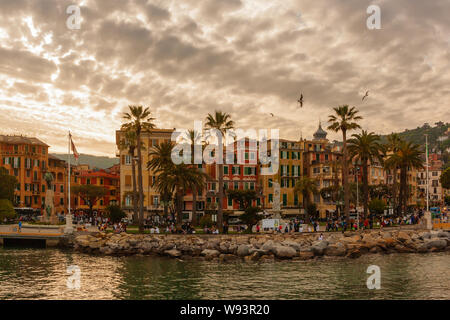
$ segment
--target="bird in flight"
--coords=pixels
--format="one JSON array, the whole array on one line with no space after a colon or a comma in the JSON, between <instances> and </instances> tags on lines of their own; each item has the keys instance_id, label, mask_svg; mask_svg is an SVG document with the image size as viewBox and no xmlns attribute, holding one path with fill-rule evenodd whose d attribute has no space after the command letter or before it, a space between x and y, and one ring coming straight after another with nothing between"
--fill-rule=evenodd
<instances>
[{"instance_id":1,"label":"bird in flight","mask_svg":"<svg viewBox=\"0 0 450 320\"><path fill-rule=\"evenodd\" d=\"M274 117L274 114L272 113L269 114L273 117Z\"/></svg>"},{"instance_id":2,"label":"bird in flight","mask_svg":"<svg viewBox=\"0 0 450 320\"><path fill-rule=\"evenodd\" d=\"M365 95L363 96L362 100L363 102L365 98L368 97L369 91L366 91Z\"/></svg>"},{"instance_id":3,"label":"bird in flight","mask_svg":"<svg viewBox=\"0 0 450 320\"><path fill-rule=\"evenodd\" d=\"M301 92L301 95L299 99L297 101L300 105L300 107L303 107L303 95Z\"/></svg>"}]
</instances>

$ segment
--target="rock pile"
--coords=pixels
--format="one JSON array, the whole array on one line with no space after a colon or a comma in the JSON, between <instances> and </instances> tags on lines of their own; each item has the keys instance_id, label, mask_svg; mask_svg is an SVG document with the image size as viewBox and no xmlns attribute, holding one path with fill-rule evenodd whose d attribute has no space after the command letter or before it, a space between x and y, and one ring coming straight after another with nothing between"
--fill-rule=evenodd
<instances>
[{"instance_id":1,"label":"rock pile","mask_svg":"<svg viewBox=\"0 0 450 320\"><path fill-rule=\"evenodd\" d=\"M439 251L450 251L450 232L444 231L401 230L389 231L368 230L360 232L332 233L325 233L322 240L318 241L318 234L273 234L239 235L141 235L102 233L91 235L82 235L75 237L73 245L77 251L110 255L131 255L136 254L149 255L153 254L182 259L196 258L201 259L223 261L231 261L241 259L248 261L272 261L276 259L286 259L305 260L323 256L356 258L364 254L377 253L423 253Z\"/></svg>"}]
</instances>

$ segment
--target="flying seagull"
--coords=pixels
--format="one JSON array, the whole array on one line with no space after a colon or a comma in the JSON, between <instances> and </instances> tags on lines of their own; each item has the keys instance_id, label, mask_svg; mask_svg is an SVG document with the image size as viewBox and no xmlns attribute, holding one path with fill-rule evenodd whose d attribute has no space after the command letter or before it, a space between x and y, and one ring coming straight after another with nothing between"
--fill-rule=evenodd
<instances>
[{"instance_id":1,"label":"flying seagull","mask_svg":"<svg viewBox=\"0 0 450 320\"><path fill-rule=\"evenodd\" d=\"M272 113L269 114L273 117L274 117L274 114Z\"/></svg>"},{"instance_id":2,"label":"flying seagull","mask_svg":"<svg viewBox=\"0 0 450 320\"><path fill-rule=\"evenodd\" d=\"M365 98L369 96L368 95L369 91L366 91L365 95L363 96L362 100L363 102Z\"/></svg>"},{"instance_id":3,"label":"flying seagull","mask_svg":"<svg viewBox=\"0 0 450 320\"><path fill-rule=\"evenodd\" d=\"M301 95L299 99L297 101L300 105L300 107L303 107L303 95L301 92Z\"/></svg>"}]
</instances>

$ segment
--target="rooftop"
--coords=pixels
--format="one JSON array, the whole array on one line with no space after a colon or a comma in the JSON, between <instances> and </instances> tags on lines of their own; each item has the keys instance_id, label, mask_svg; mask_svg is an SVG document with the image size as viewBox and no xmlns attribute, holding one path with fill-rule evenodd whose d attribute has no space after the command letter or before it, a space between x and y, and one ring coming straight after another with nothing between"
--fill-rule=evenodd
<instances>
[{"instance_id":1,"label":"rooftop","mask_svg":"<svg viewBox=\"0 0 450 320\"><path fill-rule=\"evenodd\" d=\"M10 135L0 135L0 143L13 144L22 144L37 145L41 146L50 147L49 146L40 140L34 137L30 137L14 135L8 136Z\"/></svg>"}]
</instances>

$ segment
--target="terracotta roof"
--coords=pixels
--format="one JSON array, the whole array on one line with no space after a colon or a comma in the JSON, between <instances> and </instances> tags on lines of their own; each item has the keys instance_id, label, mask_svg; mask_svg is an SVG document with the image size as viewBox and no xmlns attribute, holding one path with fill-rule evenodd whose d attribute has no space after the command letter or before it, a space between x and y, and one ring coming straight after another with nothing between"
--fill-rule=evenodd
<instances>
[{"instance_id":1,"label":"terracotta roof","mask_svg":"<svg viewBox=\"0 0 450 320\"><path fill-rule=\"evenodd\" d=\"M0 143L13 144L23 144L38 145L42 146L49 147L49 146L40 140L34 137L16 136L0 135Z\"/></svg>"}]
</instances>

